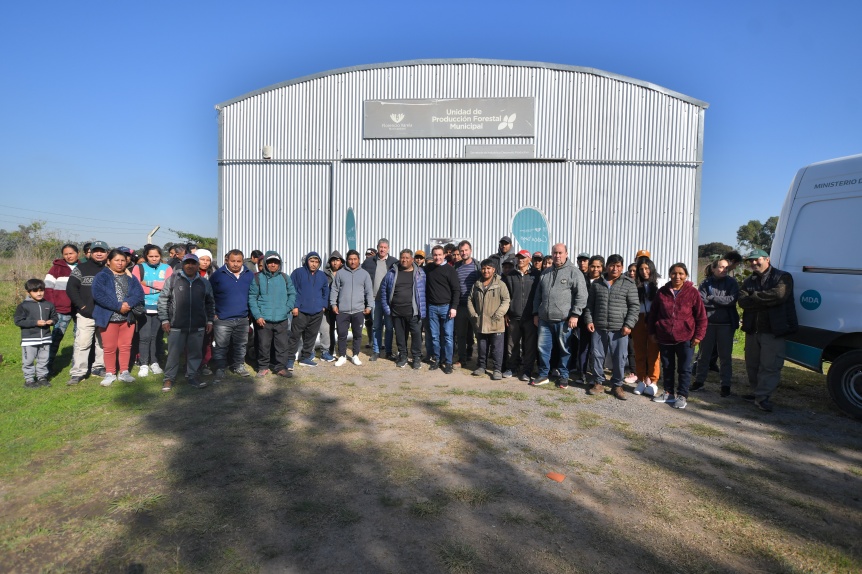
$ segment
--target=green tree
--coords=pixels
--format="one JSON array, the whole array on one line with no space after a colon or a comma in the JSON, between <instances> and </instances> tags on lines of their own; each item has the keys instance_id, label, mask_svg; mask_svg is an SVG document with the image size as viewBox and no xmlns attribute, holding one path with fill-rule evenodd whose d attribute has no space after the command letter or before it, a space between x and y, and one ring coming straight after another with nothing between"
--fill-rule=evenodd
<instances>
[{"instance_id":1,"label":"green tree","mask_svg":"<svg viewBox=\"0 0 862 574\"><path fill-rule=\"evenodd\" d=\"M199 248L203 248L215 253L217 248L217 238L203 236L188 232L175 230L169 228L169 230L185 241L197 244Z\"/></svg>"},{"instance_id":2,"label":"green tree","mask_svg":"<svg viewBox=\"0 0 862 574\"><path fill-rule=\"evenodd\" d=\"M709 257L713 255L723 255L733 250L731 246L718 242L714 242L698 246L698 257L700 258Z\"/></svg>"},{"instance_id":3,"label":"green tree","mask_svg":"<svg viewBox=\"0 0 862 574\"><path fill-rule=\"evenodd\" d=\"M740 226L737 232L737 241L740 246L748 250L761 249L769 253L771 248L778 222L778 216L772 216L764 224L757 220L750 220L747 224Z\"/></svg>"}]
</instances>

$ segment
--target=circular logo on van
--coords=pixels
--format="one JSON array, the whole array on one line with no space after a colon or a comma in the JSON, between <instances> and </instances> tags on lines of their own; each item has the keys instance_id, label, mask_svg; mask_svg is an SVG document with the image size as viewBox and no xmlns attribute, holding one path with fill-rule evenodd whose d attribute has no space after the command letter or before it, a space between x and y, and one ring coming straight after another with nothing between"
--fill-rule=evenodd
<instances>
[{"instance_id":1,"label":"circular logo on van","mask_svg":"<svg viewBox=\"0 0 862 574\"><path fill-rule=\"evenodd\" d=\"M807 310L815 310L820 306L821 302L821 296L819 292L815 290L805 290L800 297L800 303L803 308Z\"/></svg>"}]
</instances>

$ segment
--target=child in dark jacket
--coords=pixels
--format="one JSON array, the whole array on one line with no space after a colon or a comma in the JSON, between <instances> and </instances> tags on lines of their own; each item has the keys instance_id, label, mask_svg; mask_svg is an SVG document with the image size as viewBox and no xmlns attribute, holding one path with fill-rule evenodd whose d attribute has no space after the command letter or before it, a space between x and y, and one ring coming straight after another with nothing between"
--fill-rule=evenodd
<instances>
[{"instance_id":1,"label":"child in dark jacket","mask_svg":"<svg viewBox=\"0 0 862 574\"><path fill-rule=\"evenodd\" d=\"M45 294L45 283L38 279L29 279L24 286L29 296L15 309L14 322L21 329L22 367L25 380L24 386L28 388L35 388L43 386L51 386L48 380L48 365L49 353L52 340L51 326L56 324L59 318L57 311L52 303L44 300Z\"/></svg>"}]
</instances>

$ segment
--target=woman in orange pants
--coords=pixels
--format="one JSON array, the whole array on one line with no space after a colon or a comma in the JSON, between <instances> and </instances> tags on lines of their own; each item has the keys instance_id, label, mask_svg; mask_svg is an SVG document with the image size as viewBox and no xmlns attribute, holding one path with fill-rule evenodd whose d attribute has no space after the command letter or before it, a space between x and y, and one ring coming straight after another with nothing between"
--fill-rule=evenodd
<instances>
[{"instance_id":1,"label":"woman in orange pants","mask_svg":"<svg viewBox=\"0 0 862 574\"><path fill-rule=\"evenodd\" d=\"M656 382L659 378L660 372L660 356L658 344L649 338L646 322L646 317L650 310L652 302L658 290L657 282L659 278L652 260L648 257L642 256L637 259L636 263L637 267L636 282L640 303L639 318L632 331L631 336L634 344L635 362L635 371L637 379L635 394L644 394L648 396L656 396L658 389Z\"/></svg>"}]
</instances>

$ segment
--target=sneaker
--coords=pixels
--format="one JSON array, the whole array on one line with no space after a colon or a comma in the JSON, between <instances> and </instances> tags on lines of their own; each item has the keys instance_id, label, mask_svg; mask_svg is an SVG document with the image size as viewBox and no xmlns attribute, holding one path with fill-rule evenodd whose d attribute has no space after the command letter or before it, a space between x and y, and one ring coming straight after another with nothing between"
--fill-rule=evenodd
<instances>
[{"instance_id":1,"label":"sneaker","mask_svg":"<svg viewBox=\"0 0 862 574\"><path fill-rule=\"evenodd\" d=\"M335 366L338 367L345 365L347 363L347 359L346 355L343 355L338 357L338 358L335 362Z\"/></svg>"},{"instance_id":2,"label":"sneaker","mask_svg":"<svg viewBox=\"0 0 862 574\"><path fill-rule=\"evenodd\" d=\"M513 374L512 370L508 369L501 373L502 378L510 378L514 375Z\"/></svg>"},{"instance_id":3,"label":"sneaker","mask_svg":"<svg viewBox=\"0 0 862 574\"><path fill-rule=\"evenodd\" d=\"M272 373L269 369L264 369L257 372L257 378L263 378Z\"/></svg>"},{"instance_id":4,"label":"sneaker","mask_svg":"<svg viewBox=\"0 0 862 574\"><path fill-rule=\"evenodd\" d=\"M138 370L138 377L147 377L149 374L149 366L147 365L141 365Z\"/></svg>"},{"instance_id":5,"label":"sneaker","mask_svg":"<svg viewBox=\"0 0 862 574\"><path fill-rule=\"evenodd\" d=\"M67 385L71 386L76 385L81 382L82 379L83 381L83 377L77 376L71 376L69 380L67 381Z\"/></svg>"},{"instance_id":6,"label":"sneaker","mask_svg":"<svg viewBox=\"0 0 862 574\"><path fill-rule=\"evenodd\" d=\"M52 386L47 377L43 376L38 378L37 377L36 385L42 387L50 387Z\"/></svg>"},{"instance_id":7,"label":"sneaker","mask_svg":"<svg viewBox=\"0 0 862 574\"><path fill-rule=\"evenodd\" d=\"M691 392L696 392L704 390L705 386L705 382L696 382L691 385L691 386L689 390Z\"/></svg>"},{"instance_id":8,"label":"sneaker","mask_svg":"<svg viewBox=\"0 0 862 574\"><path fill-rule=\"evenodd\" d=\"M594 383L586 390L586 394L591 395L598 395L604 393L605 388L602 384L598 383Z\"/></svg>"},{"instance_id":9,"label":"sneaker","mask_svg":"<svg viewBox=\"0 0 862 574\"><path fill-rule=\"evenodd\" d=\"M150 371L154 374L162 374L163 372L162 368L160 367L158 363L152 363L150 366Z\"/></svg>"},{"instance_id":10,"label":"sneaker","mask_svg":"<svg viewBox=\"0 0 862 574\"><path fill-rule=\"evenodd\" d=\"M731 393L730 388L729 386L722 386L720 390L720 396L723 397L729 397Z\"/></svg>"},{"instance_id":11,"label":"sneaker","mask_svg":"<svg viewBox=\"0 0 862 574\"><path fill-rule=\"evenodd\" d=\"M167 392L171 391L172 387L172 381L166 378L163 382L162 392Z\"/></svg>"},{"instance_id":12,"label":"sneaker","mask_svg":"<svg viewBox=\"0 0 862 574\"><path fill-rule=\"evenodd\" d=\"M546 376L541 376L533 380L528 384L531 386L541 386L549 383L550 379Z\"/></svg>"},{"instance_id":13,"label":"sneaker","mask_svg":"<svg viewBox=\"0 0 862 574\"><path fill-rule=\"evenodd\" d=\"M379 353L375 352L374 352L369 359L369 361L373 362L378 360L379 356Z\"/></svg>"},{"instance_id":14,"label":"sneaker","mask_svg":"<svg viewBox=\"0 0 862 574\"><path fill-rule=\"evenodd\" d=\"M196 388L201 389L206 387L207 383L203 381L198 380L196 377L191 377L189 378L188 379L188 384L193 387Z\"/></svg>"},{"instance_id":15,"label":"sneaker","mask_svg":"<svg viewBox=\"0 0 862 574\"><path fill-rule=\"evenodd\" d=\"M387 360L389 360L395 362L397 361L399 356L394 354L390 352L391 353L387 353Z\"/></svg>"},{"instance_id":16,"label":"sneaker","mask_svg":"<svg viewBox=\"0 0 862 574\"><path fill-rule=\"evenodd\" d=\"M627 400L626 394L621 385L615 385L612 390L611 394L619 400Z\"/></svg>"},{"instance_id":17,"label":"sneaker","mask_svg":"<svg viewBox=\"0 0 862 574\"><path fill-rule=\"evenodd\" d=\"M106 387L110 387L113 382L117 380L117 377L112 373L106 373L103 379L100 383L101 386Z\"/></svg>"},{"instance_id":18,"label":"sneaker","mask_svg":"<svg viewBox=\"0 0 862 574\"><path fill-rule=\"evenodd\" d=\"M453 365L450 363L444 363L441 369L444 374L448 375L452 373L453 371Z\"/></svg>"},{"instance_id":19,"label":"sneaker","mask_svg":"<svg viewBox=\"0 0 862 574\"><path fill-rule=\"evenodd\" d=\"M289 359L285 368L289 371L293 371L294 370L295 360L293 359Z\"/></svg>"},{"instance_id":20,"label":"sneaker","mask_svg":"<svg viewBox=\"0 0 862 574\"><path fill-rule=\"evenodd\" d=\"M678 409L682 409L686 408L687 404L687 399L683 396L678 396L671 407Z\"/></svg>"},{"instance_id":21,"label":"sneaker","mask_svg":"<svg viewBox=\"0 0 862 574\"><path fill-rule=\"evenodd\" d=\"M646 384L642 381L638 380L637 383L635 390L633 391L635 395L639 395L643 394L645 389L646 389Z\"/></svg>"},{"instance_id":22,"label":"sneaker","mask_svg":"<svg viewBox=\"0 0 862 574\"><path fill-rule=\"evenodd\" d=\"M331 362L336 361L336 359L332 354L327 351L324 351L321 355L321 359L326 362Z\"/></svg>"},{"instance_id":23,"label":"sneaker","mask_svg":"<svg viewBox=\"0 0 862 574\"><path fill-rule=\"evenodd\" d=\"M92 369L91 371L91 375L98 377L102 377L106 376L107 372L105 368L103 367L99 367L101 368Z\"/></svg>"},{"instance_id":24,"label":"sneaker","mask_svg":"<svg viewBox=\"0 0 862 574\"><path fill-rule=\"evenodd\" d=\"M570 388L569 383L569 379L567 378L560 378L557 382L557 388L564 389L568 389Z\"/></svg>"},{"instance_id":25,"label":"sneaker","mask_svg":"<svg viewBox=\"0 0 862 574\"><path fill-rule=\"evenodd\" d=\"M470 373L474 376L483 376L486 372L485 368L483 367L479 367Z\"/></svg>"},{"instance_id":26,"label":"sneaker","mask_svg":"<svg viewBox=\"0 0 862 574\"><path fill-rule=\"evenodd\" d=\"M414 358L413 362L412 367L414 371L417 371L421 369L421 359L415 358Z\"/></svg>"},{"instance_id":27,"label":"sneaker","mask_svg":"<svg viewBox=\"0 0 862 574\"><path fill-rule=\"evenodd\" d=\"M121 381L128 383L130 383L135 382L135 378L132 376L128 370L121 372L120 374L117 378Z\"/></svg>"},{"instance_id":28,"label":"sneaker","mask_svg":"<svg viewBox=\"0 0 862 574\"><path fill-rule=\"evenodd\" d=\"M358 355L353 355L350 360L353 364L357 366L361 366L362 364L361 360L359 359Z\"/></svg>"},{"instance_id":29,"label":"sneaker","mask_svg":"<svg viewBox=\"0 0 862 574\"><path fill-rule=\"evenodd\" d=\"M396 366L399 368L405 368L408 362L406 358L398 358L396 362Z\"/></svg>"},{"instance_id":30,"label":"sneaker","mask_svg":"<svg viewBox=\"0 0 862 574\"><path fill-rule=\"evenodd\" d=\"M676 399L673 394L664 391L659 395L653 397L652 401L659 403L675 403Z\"/></svg>"},{"instance_id":31,"label":"sneaker","mask_svg":"<svg viewBox=\"0 0 862 574\"><path fill-rule=\"evenodd\" d=\"M629 375L624 378L624 381L629 384L635 383L638 380L636 375L632 373L629 374Z\"/></svg>"},{"instance_id":32,"label":"sneaker","mask_svg":"<svg viewBox=\"0 0 862 574\"><path fill-rule=\"evenodd\" d=\"M558 369L551 369L549 375L551 378L555 378L559 376L559 372Z\"/></svg>"},{"instance_id":33,"label":"sneaker","mask_svg":"<svg viewBox=\"0 0 862 574\"><path fill-rule=\"evenodd\" d=\"M429 361L429 370L436 370L439 368L439 364L437 359L432 357Z\"/></svg>"},{"instance_id":34,"label":"sneaker","mask_svg":"<svg viewBox=\"0 0 862 574\"><path fill-rule=\"evenodd\" d=\"M199 373L204 376L210 376L213 374L212 370L207 367L208 366L204 366L200 368Z\"/></svg>"},{"instance_id":35,"label":"sneaker","mask_svg":"<svg viewBox=\"0 0 862 574\"><path fill-rule=\"evenodd\" d=\"M285 369L281 369L275 374L281 377L287 378L291 378L293 377L293 373L292 372Z\"/></svg>"},{"instance_id":36,"label":"sneaker","mask_svg":"<svg viewBox=\"0 0 862 574\"><path fill-rule=\"evenodd\" d=\"M529 373L524 372L526 373L523 373L518 377L519 381L526 382L530 382L530 377Z\"/></svg>"},{"instance_id":37,"label":"sneaker","mask_svg":"<svg viewBox=\"0 0 862 574\"><path fill-rule=\"evenodd\" d=\"M314 367L318 366L318 363L314 361L312 357L308 357L299 361L299 364L303 366L310 367Z\"/></svg>"},{"instance_id":38,"label":"sneaker","mask_svg":"<svg viewBox=\"0 0 862 574\"><path fill-rule=\"evenodd\" d=\"M770 401L768 397L760 400L755 399L754 404L761 410L767 412L773 412L773 405Z\"/></svg>"},{"instance_id":39,"label":"sneaker","mask_svg":"<svg viewBox=\"0 0 862 574\"><path fill-rule=\"evenodd\" d=\"M25 380L24 385L25 388L37 388L41 386L34 380Z\"/></svg>"},{"instance_id":40,"label":"sneaker","mask_svg":"<svg viewBox=\"0 0 862 574\"><path fill-rule=\"evenodd\" d=\"M216 369L215 374L214 382L219 382L223 380L226 374L225 369L219 368L220 369Z\"/></svg>"},{"instance_id":41,"label":"sneaker","mask_svg":"<svg viewBox=\"0 0 862 574\"><path fill-rule=\"evenodd\" d=\"M237 375L243 377L249 377L252 375L245 366L244 364L232 369L232 372Z\"/></svg>"},{"instance_id":42,"label":"sneaker","mask_svg":"<svg viewBox=\"0 0 862 574\"><path fill-rule=\"evenodd\" d=\"M643 394L646 396L654 397L659 394L658 388L655 383L647 384Z\"/></svg>"},{"instance_id":43,"label":"sneaker","mask_svg":"<svg viewBox=\"0 0 862 574\"><path fill-rule=\"evenodd\" d=\"M503 374L498 370L493 371L493 372L491 376L491 380L497 381L498 380L502 380L503 378Z\"/></svg>"}]
</instances>

